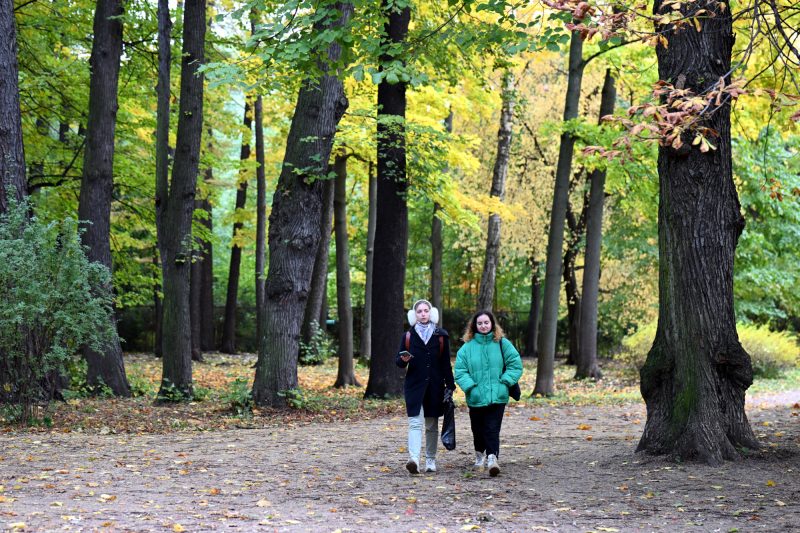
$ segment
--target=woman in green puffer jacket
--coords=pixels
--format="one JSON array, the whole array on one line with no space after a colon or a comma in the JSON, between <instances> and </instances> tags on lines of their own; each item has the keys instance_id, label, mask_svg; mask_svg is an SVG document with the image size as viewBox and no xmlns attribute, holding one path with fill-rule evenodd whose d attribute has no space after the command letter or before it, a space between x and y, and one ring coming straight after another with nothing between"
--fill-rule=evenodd
<instances>
[{"instance_id":1,"label":"woman in green puffer jacket","mask_svg":"<svg viewBox=\"0 0 800 533\"><path fill-rule=\"evenodd\" d=\"M464 391L468 405L476 455L475 468L482 468L485 464L492 477L499 475L500 469L497 459L499 454L499 436L505 407L509 400L509 388L519 381L523 369L520 355L511 342L503 337L503 331L490 311L479 311L472 318L466 328L463 339L465 343L457 353L454 376L458 386Z\"/></svg>"}]
</instances>

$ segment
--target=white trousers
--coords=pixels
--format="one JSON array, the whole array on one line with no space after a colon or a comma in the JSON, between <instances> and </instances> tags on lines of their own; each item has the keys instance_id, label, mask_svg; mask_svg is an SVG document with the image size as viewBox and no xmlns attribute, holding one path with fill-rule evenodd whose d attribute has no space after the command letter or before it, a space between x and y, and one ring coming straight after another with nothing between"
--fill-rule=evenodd
<instances>
[{"instance_id":1,"label":"white trousers","mask_svg":"<svg viewBox=\"0 0 800 533\"><path fill-rule=\"evenodd\" d=\"M438 417L424 417L424 410L421 405L419 414L417 416L408 418L409 423L408 438L408 449L410 458L419 462L422 442L423 428L425 432L426 448L426 459L435 459L438 443L439 434L438 427Z\"/></svg>"}]
</instances>

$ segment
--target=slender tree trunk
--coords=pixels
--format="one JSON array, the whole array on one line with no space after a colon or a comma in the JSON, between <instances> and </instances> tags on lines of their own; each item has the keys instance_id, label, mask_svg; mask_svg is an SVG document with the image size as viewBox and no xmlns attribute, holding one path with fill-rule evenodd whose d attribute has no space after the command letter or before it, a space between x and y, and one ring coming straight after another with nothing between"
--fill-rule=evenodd
<instances>
[{"instance_id":1,"label":"slender tree trunk","mask_svg":"<svg viewBox=\"0 0 800 533\"><path fill-rule=\"evenodd\" d=\"M374 265L372 321L372 353L369 379L365 396L376 398L396 397L402 393L404 372L394 364L397 343L403 331L404 309L404 287L408 240L408 214L405 194L407 188L405 138L406 85L401 81L391 85L384 77L378 88L377 163L378 185ZM411 14L411 7L395 8L390 0L382 0L382 8L387 15L384 31L383 44L395 48L406 40ZM387 51L381 57L381 66L400 59L395 53Z\"/></svg>"},{"instance_id":2,"label":"slender tree trunk","mask_svg":"<svg viewBox=\"0 0 800 533\"><path fill-rule=\"evenodd\" d=\"M692 143L694 132L684 132L682 147L660 146L658 161L660 185L659 206L659 317L655 341L641 370L641 391L647 406L647 422L637 450L653 454L666 454L685 459L696 459L712 465L740 457L737 447L756 448L758 444L747 419L745 408L745 391L752 383L752 361L738 340L733 303L733 274L735 247L745 225L732 176L729 99L723 98L701 118L701 125L719 134L713 141L717 148L704 153ZM685 17L692 18L698 9L704 9L700 32L689 26L656 25L656 30L667 39L668 47L660 45L656 48L660 79L674 82L677 89L688 89L699 95L715 80L730 82L731 54L734 38L729 2L703 1L679 7ZM657 0L653 8L656 16L672 8Z\"/></svg>"},{"instance_id":3,"label":"slender tree trunk","mask_svg":"<svg viewBox=\"0 0 800 533\"><path fill-rule=\"evenodd\" d=\"M190 269L190 314L191 336L191 356L193 361L203 362L201 343L201 303L202 281L202 274L200 254L200 250L194 249L192 252L192 263ZM195 201L195 205L198 206L199 202Z\"/></svg>"},{"instance_id":4,"label":"slender tree trunk","mask_svg":"<svg viewBox=\"0 0 800 533\"><path fill-rule=\"evenodd\" d=\"M198 299L199 313L198 321L199 339L199 348L201 352L201 360L203 351L209 351L215 349L215 331L213 285L213 246L211 240L202 240L200 243L198 267L199 271L199 295ZM205 217L199 221L204 227L209 236L213 234L213 209L209 197L209 193L206 193L205 197L198 202L198 209L205 211ZM205 171L204 180L209 185L213 180L213 170L210 165ZM208 128L207 133L211 140L213 134L212 129ZM210 139L206 146L210 152L212 146Z\"/></svg>"},{"instance_id":5,"label":"slender tree trunk","mask_svg":"<svg viewBox=\"0 0 800 533\"><path fill-rule=\"evenodd\" d=\"M438 203L434 203L430 241L431 243L431 303L439 310L440 324L443 324L443 273L442 269L443 247L443 241L442 234L443 226L442 221L437 214L441 211L441 207ZM453 130L453 113L451 109L444 122L446 133L451 134Z\"/></svg>"},{"instance_id":6,"label":"slender tree trunk","mask_svg":"<svg viewBox=\"0 0 800 533\"><path fill-rule=\"evenodd\" d=\"M185 397L192 397L192 379L190 303L191 227L198 172L200 148L203 126L203 76L198 70L203 63L206 25L205 12L205 0L186 0L184 14L180 100L175 160L169 192L163 214L164 229L160 232L163 239L164 317L163 328L164 337L162 382L158 397L163 400L173 399L176 392Z\"/></svg>"},{"instance_id":7,"label":"slender tree trunk","mask_svg":"<svg viewBox=\"0 0 800 533\"><path fill-rule=\"evenodd\" d=\"M366 249L366 266L365 299L361 331L360 352L361 358L366 361L371 359L371 323L373 294L374 260L375 230L377 214L377 180L373 172L373 165L370 161L368 178L369 182L368 187L369 192L368 225Z\"/></svg>"},{"instance_id":8,"label":"slender tree trunk","mask_svg":"<svg viewBox=\"0 0 800 533\"><path fill-rule=\"evenodd\" d=\"M284 163L273 200L268 233L270 259L265 290L266 297L253 392L254 401L260 405L285 406L286 400L281 391L297 388L297 366L300 331L320 235L319 223L322 210L324 182L318 178L326 175L336 128L348 105L342 82L329 65L339 60L343 49L336 41L327 50L327 62L320 62L321 78L305 80L300 90L288 137ZM346 26L353 12L352 3L337 3L334 10L315 25L314 32L322 32L331 27Z\"/></svg>"},{"instance_id":9,"label":"slender tree trunk","mask_svg":"<svg viewBox=\"0 0 800 533\"><path fill-rule=\"evenodd\" d=\"M117 104L117 93L123 30L121 18L123 11L122 0L98 0L94 17L92 51L90 59L91 74L90 78L89 107L83 169L78 212L79 220L83 221L81 238L90 261L101 263L111 270L110 221L113 187L113 167ZM102 354L85 346L82 351L87 363L87 382L95 388L104 384L117 396L128 397L131 393L125 373L122 349L119 340L115 338Z\"/></svg>"},{"instance_id":10,"label":"slender tree trunk","mask_svg":"<svg viewBox=\"0 0 800 533\"><path fill-rule=\"evenodd\" d=\"M236 317L238 302L238 291L242 248L238 241L244 224L237 219L234 223L231 250L224 316L222 337L220 350L224 353L232 354L236 352ZM235 205L235 210L238 215L245 209L248 183L248 176L246 166L250 156L250 147L252 132L252 111L249 100L246 99L243 123L246 131L243 135L240 152L240 167Z\"/></svg>"},{"instance_id":11,"label":"slender tree trunk","mask_svg":"<svg viewBox=\"0 0 800 533\"><path fill-rule=\"evenodd\" d=\"M323 187L322 208L319 224L320 228L320 241L315 257L310 290L304 312L303 325L301 332L302 341L307 345L310 341L313 334L313 325L316 321L318 328L326 329L325 319L327 312L326 304L327 300L327 282L331 234L333 225L334 180L325 180Z\"/></svg>"},{"instance_id":12,"label":"slender tree trunk","mask_svg":"<svg viewBox=\"0 0 800 533\"><path fill-rule=\"evenodd\" d=\"M604 186L606 175L605 170L595 169L590 176L591 184L586 226L586 246L584 260L582 302L580 324L580 348L575 377L579 379L586 378L600 379L603 375L597 363L597 349L598 307L603 214L605 194ZM604 116L613 114L616 97L615 80L607 68L601 96L600 115L599 121L601 125Z\"/></svg>"},{"instance_id":13,"label":"slender tree trunk","mask_svg":"<svg viewBox=\"0 0 800 533\"><path fill-rule=\"evenodd\" d=\"M494 168L490 196L498 198L503 201L505 193L505 185L508 169L512 136L514 105L514 78L512 73L507 71L504 76L504 84L502 96L502 109L500 117L500 127L498 133L497 153ZM501 219L499 214L494 213L489 216L486 247L477 305L478 309L491 310L493 305L497 266L500 254L500 243Z\"/></svg>"},{"instance_id":14,"label":"slender tree trunk","mask_svg":"<svg viewBox=\"0 0 800 533\"><path fill-rule=\"evenodd\" d=\"M0 213L5 213L7 209L7 197L9 193L19 201L26 196L26 172L22 132L18 80L18 69L16 27L13 0L0 0L0 73L0 144Z\"/></svg>"},{"instance_id":15,"label":"slender tree trunk","mask_svg":"<svg viewBox=\"0 0 800 533\"><path fill-rule=\"evenodd\" d=\"M159 274L159 278L158 282L154 284L153 290L154 306L153 308L154 312L153 316L154 326L154 341L153 352L156 357L162 357L163 353L163 340L162 325L163 307L162 305L160 275L161 269L157 250L154 250L153 263Z\"/></svg>"},{"instance_id":16,"label":"slender tree trunk","mask_svg":"<svg viewBox=\"0 0 800 533\"><path fill-rule=\"evenodd\" d=\"M163 274L163 268L159 268L160 262L159 257L164 258L163 242L164 238L164 209L168 195L170 107L171 35L172 22L170 16L168 0L158 0L157 18L158 22L158 54L157 105L155 155L156 162L155 175L155 202L157 237L157 252L154 258L154 263L158 268L159 274ZM155 356L163 357L163 276L159 275L159 279L154 291L155 304L154 308L156 325L155 330Z\"/></svg>"},{"instance_id":17,"label":"slender tree trunk","mask_svg":"<svg viewBox=\"0 0 800 533\"><path fill-rule=\"evenodd\" d=\"M256 313L257 327L257 337L259 344L262 336L261 328L265 301L265 281L264 276L266 259L265 255L266 235L266 191L265 168L265 154L263 130L263 101L260 94L255 101L255 126L257 170L257 206L255 276Z\"/></svg>"},{"instance_id":18,"label":"slender tree trunk","mask_svg":"<svg viewBox=\"0 0 800 533\"><path fill-rule=\"evenodd\" d=\"M573 212L569 201L567 202L566 219L569 231L569 235L564 256L564 264L563 273L565 284L565 294L567 302L568 320L568 354L566 364L576 365L579 352L579 325L582 302L577 280L576 269L576 263L579 251L579 245L582 239L585 228L585 220L588 207L588 191L585 191L580 214L577 219Z\"/></svg>"},{"instance_id":19,"label":"slender tree trunk","mask_svg":"<svg viewBox=\"0 0 800 533\"><path fill-rule=\"evenodd\" d=\"M335 174L334 219L336 250L337 293L338 335L339 340L338 373L334 387L361 386L355 375L353 356L354 349L353 342L353 316L351 294L349 248L347 226L347 194L346 190L347 172L347 156L341 153L335 156L334 167Z\"/></svg>"},{"instance_id":20,"label":"slender tree trunk","mask_svg":"<svg viewBox=\"0 0 800 533\"><path fill-rule=\"evenodd\" d=\"M559 303L562 253L565 219L574 144L574 138L570 132L564 132L561 136L549 230L541 326L536 381L533 393L548 396L554 394L554 364ZM577 117L584 64L582 58L582 40L579 31L573 31L570 46L568 84L565 100L564 122Z\"/></svg>"},{"instance_id":21,"label":"slender tree trunk","mask_svg":"<svg viewBox=\"0 0 800 533\"><path fill-rule=\"evenodd\" d=\"M529 312L525 350L525 355L529 357L537 357L536 351L539 332L539 320L541 296L540 263L532 258L531 263L531 303Z\"/></svg>"}]
</instances>

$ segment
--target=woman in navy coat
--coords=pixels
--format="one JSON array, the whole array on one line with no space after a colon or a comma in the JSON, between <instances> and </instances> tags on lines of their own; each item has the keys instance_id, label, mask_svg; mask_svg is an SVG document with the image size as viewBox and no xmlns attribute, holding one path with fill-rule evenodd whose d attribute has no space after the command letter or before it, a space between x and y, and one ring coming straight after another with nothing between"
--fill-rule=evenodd
<instances>
[{"instance_id":1,"label":"woman in navy coat","mask_svg":"<svg viewBox=\"0 0 800 533\"><path fill-rule=\"evenodd\" d=\"M408 440L409 457L406 467L411 474L419 473L423 430L425 434L425 472L436 472L435 458L438 445L438 419L444 412L443 402L445 390L454 391L455 387L450 357L450 346L448 332L438 326L439 314L437 309L426 300L418 300L408 312L409 323L412 327L403 335L395 363L402 368L407 368L404 384L404 394L409 421Z\"/></svg>"}]
</instances>

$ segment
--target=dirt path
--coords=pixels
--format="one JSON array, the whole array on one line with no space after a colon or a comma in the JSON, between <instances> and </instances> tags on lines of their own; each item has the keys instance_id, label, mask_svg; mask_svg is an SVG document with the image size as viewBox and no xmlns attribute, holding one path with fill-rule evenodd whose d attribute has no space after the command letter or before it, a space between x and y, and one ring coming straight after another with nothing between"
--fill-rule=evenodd
<instances>
[{"instance_id":1,"label":"dirt path","mask_svg":"<svg viewBox=\"0 0 800 533\"><path fill-rule=\"evenodd\" d=\"M677 464L633 454L645 416L643 404L609 407L511 407L504 424L500 462L503 470L499 478L471 472L472 448L466 410L457 413L457 450L439 453L439 473L411 477L404 471L406 420L402 417L262 429L149 435L12 434L0 435L0 528L26 527L38 531L338 531L787 531L800 528L800 409L791 407L800 400L800 391L748 401L749 418L765 448L754 457L715 468L692 464Z\"/></svg>"}]
</instances>

